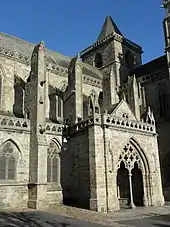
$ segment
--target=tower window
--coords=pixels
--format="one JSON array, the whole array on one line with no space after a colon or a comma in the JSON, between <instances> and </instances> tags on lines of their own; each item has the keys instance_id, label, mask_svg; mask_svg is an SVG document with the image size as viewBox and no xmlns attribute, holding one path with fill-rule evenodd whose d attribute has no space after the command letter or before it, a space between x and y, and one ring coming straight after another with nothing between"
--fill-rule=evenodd
<instances>
[{"instance_id":1,"label":"tower window","mask_svg":"<svg viewBox=\"0 0 170 227\"><path fill-rule=\"evenodd\" d=\"M128 67L132 68L134 65L134 58L130 51L127 51L125 54L125 61Z\"/></svg>"},{"instance_id":2,"label":"tower window","mask_svg":"<svg viewBox=\"0 0 170 227\"><path fill-rule=\"evenodd\" d=\"M95 56L95 67L99 68L103 66L103 64L102 55L99 53L98 52Z\"/></svg>"}]
</instances>

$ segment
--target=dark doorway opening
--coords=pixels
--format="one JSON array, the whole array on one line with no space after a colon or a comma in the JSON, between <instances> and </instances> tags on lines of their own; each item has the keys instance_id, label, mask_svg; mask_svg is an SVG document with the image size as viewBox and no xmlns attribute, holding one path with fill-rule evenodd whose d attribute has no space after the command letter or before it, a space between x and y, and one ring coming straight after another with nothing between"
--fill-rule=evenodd
<instances>
[{"instance_id":1,"label":"dark doorway opening","mask_svg":"<svg viewBox=\"0 0 170 227\"><path fill-rule=\"evenodd\" d=\"M117 175L117 180L118 192L118 196L119 200L120 208L128 208L129 204L130 193L129 188L129 182L128 171L125 167L124 162L121 162L120 167L118 170Z\"/></svg>"},{"instance_id":2,"label":"dark doorway opening","mask_svg":"<svg viewBox=\"0 0 170 227\"><path fill-rule=\"evenodd\" d=\"M142 173L140 169L139 170L138 165L136 162L132 171L132 185L133 195L133 199L135 206L141 206L145 205L143 203L144 190L143 192L143 184Z\"/></svg>"}]
</instances>

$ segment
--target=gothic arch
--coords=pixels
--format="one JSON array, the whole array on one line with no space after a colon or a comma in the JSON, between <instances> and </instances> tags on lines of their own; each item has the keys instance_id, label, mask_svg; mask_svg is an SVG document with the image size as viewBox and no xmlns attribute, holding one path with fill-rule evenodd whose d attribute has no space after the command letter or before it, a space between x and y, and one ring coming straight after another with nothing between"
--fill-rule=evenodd
<instances>
[{"instance_id":1,"label":"gothic arch","mask_svg":"<svg viewBox=\"0 0 170 227\"><path fill-rule=\"evenodd\" d=\"M138 141L133 137L132 137L126 141L123 145L120 154L119 152L118 161L118 169L119 167L122 159L123 162L123 158L126 154L122 152L126 149L130 149L128 153L130 159L131 156L138 159L136 161L144 174L148 174L150 173L150 169L148 160L144 151L141 146L140 146ZM131 162L132 166L133 165L135 164L135 160L133 159ZM134 150L132 151L133 148L135 148L135 152ZM123 154L123 157L120 156ZM132 149L130 148L131 146L132 148Z\"/></svg>"},{"instance_id":2,"label":"gothic arch","mask_svg":"<svg viewBox=\"0 0 170 227\"><path fill-rule=\"evenodd\" d=\"M12 138L7 138L9 139L4 140L4 143L3 141L1 145L0 146L0 150L2 146L9 141L10 142L15 145L15 146L22 157L22 149L20 145L19 144L16 139Z\"/></svg>"},{"instance_id":3,"label":"gothic arch","mask_svg":"<svg viewBox=\"0 0 170 227\"><path fill-rule=\"evenodd\" d=\"M98 68L101 68L103 65L103 58L101 53L96 53L94 57L94 66Z\"/></svg>"},{"instance_id":4,"label":"gothic arch","mask_svg":"<svg viewBox=\"0 0 170 227\"><path fill-rule=\"evenodd\" d=\"M24 117L24 112L25 106L24 108L25 100L25 85L26 85L24 81L23 81L21 77L20 78L17 74L15 75L14 76L14 100L13 111L16 117Z\"/></svg>"},{"instance_id":5,"label":"gothic arch","mask_svg":"<svg viewBox=\"0 0 170 227\"><path fill-rule=\"evenodd\" d=\"M118 195L121 194L121 196L122 196L125 191L126 193L126 201L130 206L132 208L136 206L141 206L145 205L150 204L151 193L150 188L150 168L148 160L144 151L137 140L133 137L132 137L125 143L124 143L120 153L119 154L117 164L117 177ZM119 197L119 198L123 198L123 197Z\"/></svg>"},{"instance_id":6,"label":"gothic arch","mask_svg":"<svg viewBox=\"0 0 170 227\"><path fill-rule=\"evenodd\" d=\"M14 180L16 179L17 167L18 160L21 153L18 146L17 145L13 140L9 139L8 138L0 147L0 180Z\"/></svg>"},{"instance_id":7,"label":"gothic arch","mask_svg":"<svg viewBox=\"0 0 170 227\"><path fill-rule=\"evenodd\" d=\"M63 118L63 92L57 88L53 86L50 83L49 85L49 91L48 95L49 99L49 116L50 120L56 123L61 123L61 122Z\"/></svg>"},{"instance_id":8,"label":"gothic arch","mask_svg":"<svg viewBox=\"0 0 170 227\"><path fill-rule=\"evenodd\" d=\"M62 145L60 141L56 138L55 137L49 141L54 141L58 147L59 148L59 152L60 154L61 150Z\"/></svg>"},{"instance_id":9,"label":"gothic arch","mask_svg":"<svg viewBox=\"0 0 170 227\"><path fill-rule=\"evenodd\" d=\"M54 138L50 140L49 143L47 150L47 182L50 183L59 183L60 185L61 177L61 170L60 172L61 164L61 160L60 156L61 148L60 142L55 138Z\"/></svg>"}]
</instances>

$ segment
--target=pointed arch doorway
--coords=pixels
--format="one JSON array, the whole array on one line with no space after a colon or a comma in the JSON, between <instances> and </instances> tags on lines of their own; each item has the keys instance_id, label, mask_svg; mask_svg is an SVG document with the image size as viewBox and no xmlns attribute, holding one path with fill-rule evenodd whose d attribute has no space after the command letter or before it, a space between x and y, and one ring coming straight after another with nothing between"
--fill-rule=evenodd
<instances>
[{"instance_id":1,"label":"pointed arch doorway","mask_svg":"<svg viewBox=\"0 0 170 227\"><path fill-rule=\"evenodd\" d=\"M147 204L146 198L149 198L148 191L145 189L150 187L148 187L149 182L146 182L146 178L145 176L149 174L149 170L146 158L139 150L139 146L137 147L133 140L129 140L131 141L125 145L123 149L123 150L119 156L118 162L117 177L117 190L120 208L134 208L137 206L142 206Z\"/></svg>"}]
</instances>

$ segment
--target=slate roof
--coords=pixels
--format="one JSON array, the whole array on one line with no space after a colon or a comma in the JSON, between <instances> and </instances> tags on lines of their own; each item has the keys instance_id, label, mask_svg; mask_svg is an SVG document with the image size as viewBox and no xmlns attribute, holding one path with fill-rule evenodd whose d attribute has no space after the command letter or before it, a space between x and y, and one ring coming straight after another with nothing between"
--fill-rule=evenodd
<instances>
[{"instance_id":1,"label":"slate roof","mask_svg":"<svg viewBox=\"0 0 170 227\"><path fill-rule=\"evenodd\" d=\"M114 111L119 104L121 102L117 103L116 103L112 105L110 109L109 109L107 113L110 114Z\"/></svg>"},{"instance_id":2,"label":"slate roof","mask_svg":"<svg viewBox=\"0 0 170 227\"><path fill-rule=\"evenodd\" d=\"M112 16L107 16L104 23L101 31L99 35L97 40L101 40L103 39L112 33L115 32L120 35L122 36L122 34L117 26L111 17Z\"/></svg>"},{"instance_id":3,"label":"slate roof","mask_svg":"<svg viewBox=\"0 0 170 227\"><path fill-rule=\"evenodd\" d=\"M97 79L102 80L103 76L102 72L97 68L94 67L86 63L82 62L81 65L82 63L82 70L83 74L88 75Z\"/></svg>"},{"instance_id":4,"label":"slate roof","mask_svg":"<svg viewBox=\"0 0 170 227\"><path fill-rule=\"evenodd\" d=\"M8 49L12 51L20 53L27 56L31 57L32 52L34 48L36 45L23 40L9 35L4 33L1 33L0 31L0 47L3 48ZM64 67L68 67L71 59L71 57L68 57L56 52L46 49L46 51L47 61L54 64L57 64Z\"/></svg>"},{"instance_id":5,"label":"slate roof","mask_svg":"<svg viewBox=\"0 0 170 227\"><path fill-rule=\"evenodd\" d=\"M0 48L4 48L14 52L17 52L25 56L31 57L33 50L36 45L26 41L7 34L3 33L0 32ZM46 55L47 61L53 64L56 64L66 68L68 68L71 61L72 58L73 60L73 57L69 57L64 55L57 52L52 51L48 49L46 49ZM81 64L82 64L83 73L90 76L98 79L102 79L103 76L102 75L101 71L100 71L92 66L82 62Z\"/></svg>"},{"instance_id":6,"label":"slate roof","mask_svg":"<svg viewBox=\"0 0 170 227\"><path fill-rule=\"evenodd\" d=\"M160 70L164 68L167 70L168 70L167 60L166 55L164 55L151 61L131 71L131 75L134 75L135 74L137 78L145 75L151 73L153 73Z\"/></svg>"}]
</instances>

